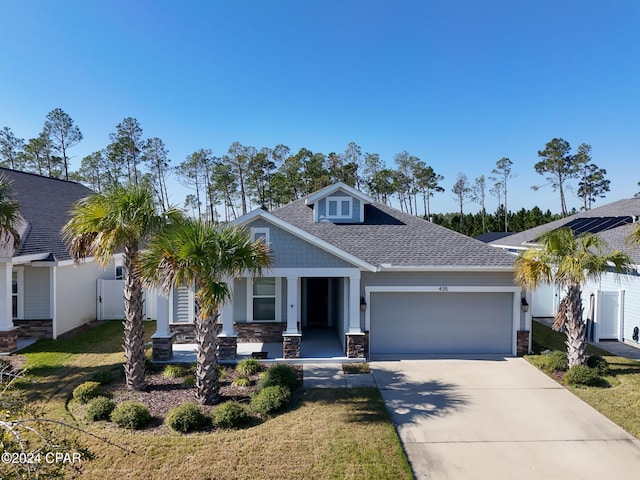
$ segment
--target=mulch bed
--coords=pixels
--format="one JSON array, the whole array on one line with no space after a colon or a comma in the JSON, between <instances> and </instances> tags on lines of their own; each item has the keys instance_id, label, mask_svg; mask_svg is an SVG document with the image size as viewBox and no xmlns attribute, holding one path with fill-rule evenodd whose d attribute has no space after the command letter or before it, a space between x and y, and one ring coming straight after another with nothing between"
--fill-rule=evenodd
<instances>
[{"instance_id":1,"label":"mulch bed","mask_svg":"<svg viewBox=\"0 0 640 480\"><path fill-rule=\"evenodd\" d=\"M148 385L145 391L127 391L122 381L108 386L106 389L116 403L131 400L142 403L148 407L151 414L156 421L144 431L154 430L160 427L169 410L187 401L196 401L196 387L182 385L185 377L171 378L165 378L162 373L165 366L157 366L154 370L146 374L145 379ZM222 373L220 379L220 397L219 404L231 400L248 403L253 393L258 390L257 383L260 374L250 376L251 385L245 387L233 386L232 382L240 376L233 366L223 364L220 368ZM302 368L298 366L293 366L298 372L300 378L302 378ZM204 407L208 409L212 407Z\"/></svg>"}]
</instances>

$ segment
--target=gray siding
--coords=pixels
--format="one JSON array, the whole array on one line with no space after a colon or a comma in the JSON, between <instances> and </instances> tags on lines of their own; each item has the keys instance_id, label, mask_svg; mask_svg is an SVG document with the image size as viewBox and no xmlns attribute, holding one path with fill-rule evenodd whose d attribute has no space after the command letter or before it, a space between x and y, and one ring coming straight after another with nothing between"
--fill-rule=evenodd
<instances>
[{"instance_id":1,"label":"gray siding","mask_svg":"<svg viewBox=\"0 0 640 480\"><path fill-rule=\"evenodd\" d=\"M246 321L247 317L247 278L234 279L234 297L233 320L236 322L242 322Z\"/></svg>"},{"instance_id":2,"label":"gray siding","mask_svg":"<svg viewBox=\"0 0 640 480\"><path fill-rule=\"evenodd\" d=\"M338 268L353 267L353 265L315 246L300 238L290 234L282 229L262 219L258 219L248 225L248 228L254 227L269 228L270 247L272 252L273 257L272 268Z\"/></svg>"},{"instance_id":3,"label":"gray siding","mask_svg":"<svg viewBox=\"0 0 640 480\"><path fill-rule=\"evenodd\" d=\"M24 269L24 319L51 319L52 315L50 309L50 269L41 267L32 267L27 265Z\"/></svg>"},{"instance_id":4,"label":"gray siding","mask_svg":"<svg viewBox=\"0 0 640 480\"><path fill-rule=\"evenodd\" d=\"M381 272L377 273L369 272L362 272L361 293L363 295L365 286L482 286L514 286L513 276L513 272L401 272Z\"/></svg>"}]
</instances>

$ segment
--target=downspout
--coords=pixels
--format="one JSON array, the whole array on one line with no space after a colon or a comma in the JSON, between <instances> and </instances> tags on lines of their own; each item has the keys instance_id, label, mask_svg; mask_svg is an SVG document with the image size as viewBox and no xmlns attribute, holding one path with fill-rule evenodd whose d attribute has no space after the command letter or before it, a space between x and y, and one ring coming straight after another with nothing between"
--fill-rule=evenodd
<instances>
[{"instance_id":1,"label":"downspout","mask_svg":"<svg viewBox=\"0 0 640 480\"><path fill-rule=\"evenodd\" d=\"M49 277L50 281L50 312L52 320L52 338L57 340L57 329L58 331L57 322L57 266L51 266L50 269L50 273Z\"/></svg>"}]
</instances>

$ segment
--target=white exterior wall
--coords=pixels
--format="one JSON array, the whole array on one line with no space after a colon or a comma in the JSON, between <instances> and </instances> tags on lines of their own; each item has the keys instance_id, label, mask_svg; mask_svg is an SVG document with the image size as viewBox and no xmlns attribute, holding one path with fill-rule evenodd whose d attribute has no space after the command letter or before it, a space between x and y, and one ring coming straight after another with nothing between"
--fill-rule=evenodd
<instances>
[{"instance_id":1,"label":"white exterior wall","mask_svg":"<svg viewBox=\"0 0 640 480\"><path fill-rule=\"evenodd\" d=\"M624 289L624 299L622 325L622 336L625 341L635 343L632 339L634 326L640 328L640 275L616 275L611 273L607 273L598 281L591 281L586 284L583 290L583 295L584 315L586 319L588 310L590 294L598 290L603 291L616 292Z\"/></svg>"},{"instance_id":2,"label":"white exterior wall","mask_svg":"<svg viewBox=\"0 0 640 480\"><path fill-rule=\"evenodd\" d=\"M114 266L109 266L105 271L92 262L85 262L77 266L67 265L55 267L56 284L54 330L54 337L58 336L91 321L96 319L97 298L96 293L96 282L97 278L112 279L114 274Z\"/></svg>"}]
</instances>

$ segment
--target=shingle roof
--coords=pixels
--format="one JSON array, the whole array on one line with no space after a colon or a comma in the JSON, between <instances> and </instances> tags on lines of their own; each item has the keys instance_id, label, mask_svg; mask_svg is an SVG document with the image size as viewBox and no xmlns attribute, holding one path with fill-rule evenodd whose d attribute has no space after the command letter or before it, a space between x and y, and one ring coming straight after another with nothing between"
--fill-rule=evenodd
<instances>
[{"instance_id":1,"label":"shingle roof","mask_svg":"<svg viewBox=\"0 0 640 480\"><path fill-rule=\"evenodd\" d=\"M271 212L275 216L373 265L389 264L402 267L511 267L514 260L513 256L474 239L379 203L365 205L365 222L361 224L336 224L329 222L313 222L312 207L305 205L305 198L292 202Z\"/></svg>"},{"instance_id":2,"label":"shingle roof","mask_svg":"<svg viewBox=\"0 0 640 480\"><path fill-rule=\"evenodd\" d=\"M13 183L12 189L14 198L19 203L19 212L28 224L26 234L22 237L19 249L15 256L45 253L53 254L57 260L69 259L70 256L59 231L69 218L69 212L73 203L93 193L90 189L78 183L45 177L34 174L12 170L0 167L0 174L10 179Z\"/></svg>"},{"instance_id":3,"label":"shingle roof","mask_svg":"<svg viewBox=\"0 0 640 480\"><path fill-rule=\"evenodd\" d=\"M494 246L519 248L528 247L527 243L536 241L540 236L549 231L561 228L579 218L622 217L627 216L640 217L640 198L629 198L610 203L587 211L582 212L521 232L506 237L492 242ZM626 224L597 234L604 239L612 250L621 250L630 255L636 264L640 264L640 249L630 247L625 241L628 236L637 224Z\"/></svg>"}]
</instances>

